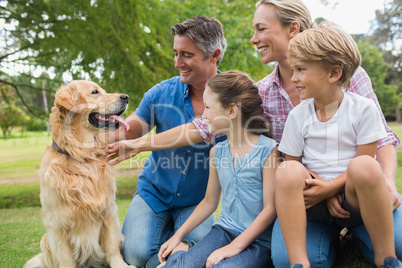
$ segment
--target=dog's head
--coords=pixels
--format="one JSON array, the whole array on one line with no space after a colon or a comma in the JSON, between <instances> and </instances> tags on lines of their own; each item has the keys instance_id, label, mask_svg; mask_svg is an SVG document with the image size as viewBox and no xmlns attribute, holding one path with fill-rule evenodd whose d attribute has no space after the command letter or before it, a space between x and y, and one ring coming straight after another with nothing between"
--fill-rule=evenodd
<instances>
[{"instance_id":1,"label":"dog's head","mask_svg":"<svg viewBox=\"0 0 402 268\"><path fill-rule=\"evenodd\" d=\"M107 94L100 86L93 82L78 80L79 81L74 81L65 86L62 86L57 92L55 98L55 106L60 114L65 117L79 117L79 121L86 120L85 124L97 129L114 130L123 125L127 131L128 129L128 124L121 118L119 116L124 113L128 106L128 95L115 93L113 94Z\"/></svg>"}]
</instances>

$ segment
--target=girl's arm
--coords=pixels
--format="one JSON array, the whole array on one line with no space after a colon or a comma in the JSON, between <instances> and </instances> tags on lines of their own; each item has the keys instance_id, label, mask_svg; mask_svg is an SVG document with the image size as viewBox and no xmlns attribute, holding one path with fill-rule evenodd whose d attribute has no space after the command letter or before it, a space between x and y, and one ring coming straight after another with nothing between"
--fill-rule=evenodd
<instances>
[{"instance_id":1,"label":"girl's arm","mask_svg":"<svg viewBox=\"0 0 402 268\"><path fill-rule=\"evenodd\" d=\"M207 260L206 267L211 267L224 259L232 257L242 252L260 236L274 221L276 217L274 189L275 191L275 171L280 161L279 158L279 154L277 148L275 147L270 154L266 161L262 172L263 178L263 190L264 208L247 229L228 245L217 250L212 253Z\"/></svg>"},{"instance_id":2,"label":"girl's arm","mask_svg":"<svg viewBox=\"0 0 402 268\"><path fill-rule=\"evenodd\" d=\"M169 240L162 245L158 255L160 262L166 261L166 259L172 252L175 247L181 242L182 238L190 232L200 224L211 215L215 211L218 206L220 201L221 191L221 187L219 181L217 171L214 162L214 153L215 147L213 147L210 152L209 177L208 184L205 197L198 205L187 220L185 222Z\"/></svg>"},{"instance_id":3,"label":"girl's arm","mask_svg":"<svg viewBox=\"0 0 402 268\"><path fill-rule=\"evenodd\" d=\"M104 159L107 161L115 160L109 164L115 165L126 159L133 157L139 153L145 151L153 151L177 148L195 144L203 141L204 139L193 123L187 123L154 135L147 135L136 139L124 140L110 144L106 152L107 157ZM130 129L134 129L131 131L135 131L136 127L130 125Z\"/></svg>"}]
</instances>

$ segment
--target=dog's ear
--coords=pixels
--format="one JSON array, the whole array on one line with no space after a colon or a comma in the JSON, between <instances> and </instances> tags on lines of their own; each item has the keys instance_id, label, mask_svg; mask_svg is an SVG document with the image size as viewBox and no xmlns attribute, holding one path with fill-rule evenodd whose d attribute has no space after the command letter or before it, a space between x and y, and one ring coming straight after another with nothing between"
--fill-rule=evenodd
<instances>
[{"instance_id":1,"label":"dog's ear","mask_svg":"<svg viewBox=\"0 0 402 268\"><path fill-rule=\"evenodd\" d=\"M61 111L63 110L70 111L75 113L84 114L88 109L87 100L85 96L79 91L75 82L72 82L66 86L63 85L56 93L55 98L55 107Z\"/></svg>"}]
</instances>

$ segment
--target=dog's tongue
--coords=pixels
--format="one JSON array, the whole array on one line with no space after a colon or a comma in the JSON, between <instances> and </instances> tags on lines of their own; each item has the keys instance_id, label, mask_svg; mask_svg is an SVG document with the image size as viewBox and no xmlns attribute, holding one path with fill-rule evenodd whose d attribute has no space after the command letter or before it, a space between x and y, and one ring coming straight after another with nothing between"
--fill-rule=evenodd
<instances>
[{"instance_id":1,"label":"dog's tongue","mask_svg":"<svg viewBox=\"0 0 402 268\"><path fill-rule=\"evenodd\" d=\"M126 132L127 131L129 130L129 126L127 122L123 121L125 120L120 117L116 115L111 115L110 117L114 119L124 126Z\"/></svg>"}]
</instances>

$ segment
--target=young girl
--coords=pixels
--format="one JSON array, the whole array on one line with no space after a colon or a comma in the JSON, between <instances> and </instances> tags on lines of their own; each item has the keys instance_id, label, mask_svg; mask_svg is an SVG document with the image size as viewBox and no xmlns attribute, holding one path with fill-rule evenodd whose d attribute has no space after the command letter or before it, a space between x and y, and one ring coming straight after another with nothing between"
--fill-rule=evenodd
<instances>
[{"instance_id":1,"label":"young girl","mask_svg":"<svg viewBox=\"0 0 402 268\"><path fill-rule=\"evenodd\" d=\"M205 197L187 220L169 240L162 245L158 255L161 262L167 260L165 267L267 267L270 263L270 230L276 216L274 200L274 175L278 161L277 143L271 138L261 105L261 99L258 95L258 89L248 75L234 70L217 74L209 80L203 96L205 108L203 116L209 123L209 132L214 133L221 133L227 135L227 140L218 144L210 150L210 168L208 185ZM215 211L220 200L222 190L222 210L221 215L208 234L201 241L194 245L191 241L185 241L186 245L181 242L183 237L201 223Z\"/></svg>"}]
</instances>

